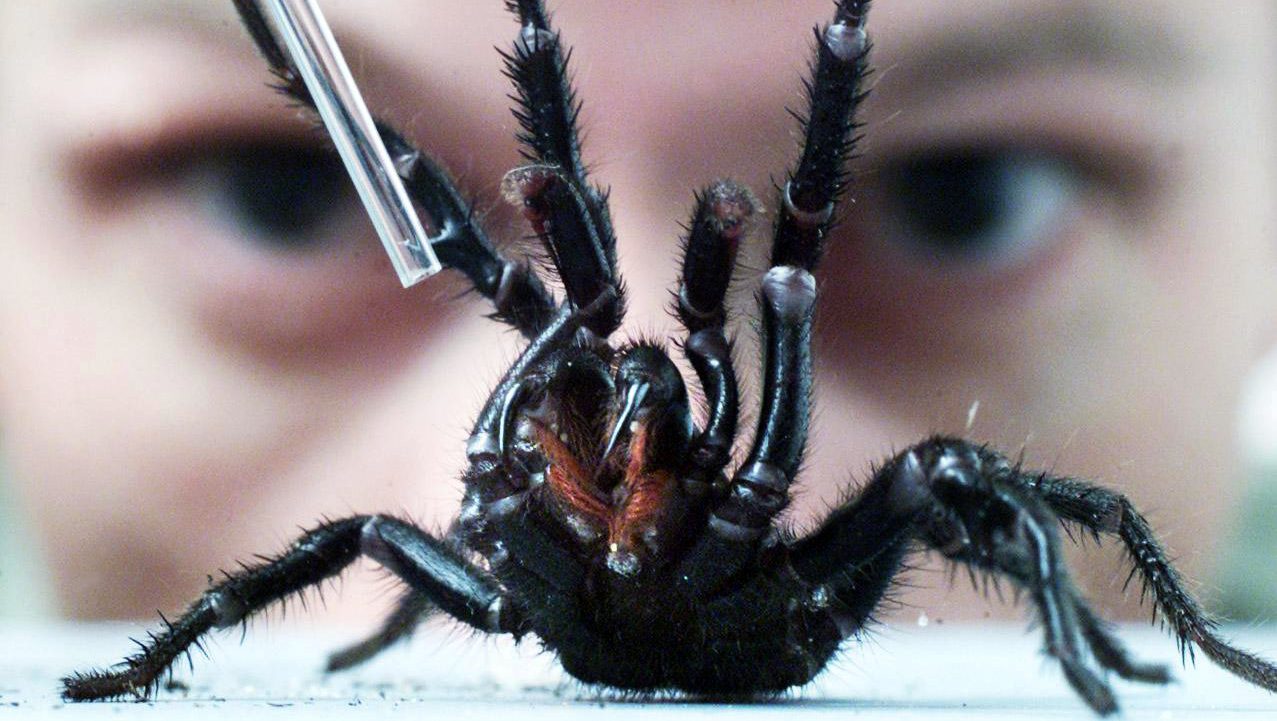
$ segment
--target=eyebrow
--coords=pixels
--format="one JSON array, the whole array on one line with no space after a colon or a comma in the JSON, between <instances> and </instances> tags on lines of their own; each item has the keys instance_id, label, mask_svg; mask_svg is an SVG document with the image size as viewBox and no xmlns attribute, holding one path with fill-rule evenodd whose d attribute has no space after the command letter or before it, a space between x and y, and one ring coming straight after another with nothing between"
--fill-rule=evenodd
<instances>
[{"instance_id":1,"label":"eyebrow","mask_svg":"<svg viewBox=\"0 0 1277 721\"><path fill-rule=\"evenodd\" d=\"M1178 30L1151 13L1149 23L1136 23L1106 8L1088 4L1071 3L1044 11L1040 4L1010 18L990 17L979 24L979 33L957 32L951 27L914 36L896 48L889 66L892 83L904 89L961 83L980 78L1037 68L1087 65L1100 68L1123 69L1149 79L1167 81L1182 79L1191 69L1204 63L1200 53Z\"/></svg>"}]
</instances>

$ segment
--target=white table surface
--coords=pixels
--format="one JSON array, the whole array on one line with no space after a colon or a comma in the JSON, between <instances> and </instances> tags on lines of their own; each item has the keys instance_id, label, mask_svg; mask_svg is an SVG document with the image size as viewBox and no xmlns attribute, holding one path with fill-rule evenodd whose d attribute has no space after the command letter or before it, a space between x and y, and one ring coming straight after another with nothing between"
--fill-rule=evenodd
<instances>
[{"instance_id":1,"label":"white table surface","mask_svg":"<svg viewBox=\"0 0 1277 721\"><path fill-rule=\"evenodd\" d=\"M534 719L624 718L628 719L763 718L950 719L1094 719L1066 685L1057 667L1042 656L1038 633L1007 625L902 625L882 627L866 642L849 644L841 657L814 683L777 700L737 704L699 703L668 699L639 701L572 682L531 639L516 647L506 640L476 637L453 626L425 627L413 640L355 671L327 676L321 672L323 654L353 638L358 632L340 632L300 622L255 624L241 645L239 632L221 632L208 646L210 659L194 654L194 674L183 664L177 676L189 690L163 692L152 702L62 704L57 694L57 678L69 671L114 663L130 650L129 636L145 632L141 625L70 625L0 628L0 719L217 719L224 721L303 718ZM1277 697L1243 683L1203 661L1180 670L1173 641L1147 626L1122 627L1122 636L1142 658L1175 663L1177 684L1158 688L1114 680L1126 719L1277 719ZM1277 658L1277 629L1227 629L1245 647Z\"/></svg>"}]
</instances>

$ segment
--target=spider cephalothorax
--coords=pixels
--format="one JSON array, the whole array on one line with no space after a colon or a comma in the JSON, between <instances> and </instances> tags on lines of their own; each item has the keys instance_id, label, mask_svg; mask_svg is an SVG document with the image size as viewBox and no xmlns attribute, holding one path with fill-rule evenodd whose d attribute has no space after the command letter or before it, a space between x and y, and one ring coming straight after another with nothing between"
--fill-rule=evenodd
<instances>
[{"instance_id":1,"label":"spider cephalothorax","mask_svg":"<svg viewBox=\"0 0 1277 721\"><path fill-rule=\"evenodd\" d=\"M891 458L811 533L797 538L776 524L802 462L811 398L811 329L818 294L814 273L843 192L869 50L865 26L868 0L838 0L833 22L817 30L801 160L778 191L769 266L758 287L758 316L763 354L758 424L747 450L733 463L740 404L724 308L739 245L760 209L750 192L727 180L701 191L688 228L675 310L687 333L680 344L695 373L706 407L695 411L684 379L662 345L612 343L626 310L606 195L588 181L579 156L575 101L566 77L564 51L540 0L509 0L522 28L505 61L516 89L526 164L505 176L503 194L523 210L567 296L556 301L526 260L508 260L494 249L447 174L385 123L379 128L410 192L435 225L434 246L444 264L462 273L529 342L484 404L467 442L462 513L446 540L390 516L357 516L320 524L280 556L227 575L115 671L73 675L64 681L67 699L91 699L150 693L177 657L211 629L235 625L263 607L329 578L361 555L373 558L405 582L410 591L376 635L330 658L331 670L358 663L405 636L429 613L446 614L485 633L534 634L580 680L640 691L674 690L699 694L767 694L805 683L819 673L844 640L862 632L910 553L929 548L958 564L1007 579L1025 592L1039 613L1048 653L1059 661L1070 684L1100 714L1117 709L1104 672L1143 682L1166 683L1167 669L1133 661L1075 588L1061 559L1060 522L1120 539L1155 605L1183 648L1197 648L1229 671L1271 690L1277 689L1277 668L1220 640L1209 617L1189 594L1141 515L1121 495L1081 481L1025 471L999 453L956 437L930 437ZM310 105L309 96L253 0L234 3L288 96Z\"/></svg>"}]
</instances>

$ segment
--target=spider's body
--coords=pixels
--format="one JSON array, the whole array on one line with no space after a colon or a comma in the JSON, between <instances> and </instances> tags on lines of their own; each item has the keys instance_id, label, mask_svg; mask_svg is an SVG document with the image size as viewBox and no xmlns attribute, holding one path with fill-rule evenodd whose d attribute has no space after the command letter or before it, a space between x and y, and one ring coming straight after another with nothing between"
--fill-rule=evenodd
<instances>
[{"instance_id":1,"label":"spider's body","mask_svg":"<svg viewBox=\"0 0 1277 721\"><path fill-rule=\"evenodd\" d=\"M524 626L558 654L565 668L580 680L633 690L675 689L699 693L749 693L778 691L808 682L823 667L843 639L828 603L790 567L787 547L777 539L713 590L705 588L687 554L708 522L714 487L695 477L687 465L692 437L692 420L686 392L672 362L657 348L643 345L624 350L614 364L619 370L657 368L666 387L643 391L646 398L658 397L644 412L632 411L635 385L621 386L610 375L606 349L577 349L549 360L543 382L548 390L514 425L509 464L497 471L509 485L489 501L472 494L460 520L461 537L469 547L480 551L509 597L543 600L526 606ZM471 445L475 489L487 463L500 464L489 437L480 435Z\"/></svg>"},{"instance_id":2,"label":"spider's body","mask_svg":"<svg viewBox=\"0 0 1277 721\"><path fill-rule=\"evenodd\" d=\"M1166 683L1167 669L1133 661L1072 584L1060 555L1059 522L1120 539L1154 603L1179 641L1253 683L1277 691L1277 668L1220 640L1211 619L1189 594L1141 515L1118 493L1072 479L1026 472L988 448L955 437L931 437L895 455L812 532L796 538L777 524L803 460L812 385L811 332L817 297L815 272L844 190L869 48L865 27L868 0L838 0L833 22L817 30L801 159L779 192L769 268L759 283L758 316L763 354L758 424L748 448L734 464L740 402L724 310L738 247L759 211L752 193L727 180L701 191L688 229L675 310L687 333L680 343L703 393L693 395L665 349L652 343L613 344L626 309L605 193L589 183L578 154L575 99L566 78L565 52L539 0L508 0L523 27L507 59L528 164L507 174L502 191L524 211L567 295L556 301L527 261L507 260L491 244L448 175L387 124L378 126L410 193L437 227L432 244L445 265L462 273L529 342L487 400L470 432L462 514L445 540L392 516L358 516L331 521L309 531L282 555L225 576L117 670L66 678L67 698L91 699L150 693L177 657L212 629L238 624L253 612L335 575L360 556L371 557L405 582L410 591L376 635L330 658L331 670L357 664L408 634L423 616L442 612L485 633L535 634L582 681L639 691L675 690L697 694L768 694L806 683L821 671L843 641L862 632L910 553L922 548L1017 585L1038 610L1048 650L1082 698L1100 714L1117 710L1103 671L1136 681ZM253 0L234 0L246 26L290 97L310 106L311 99ZM693 410L694 395L704 396L704 410Z\"/></svg>"}]
</instances>

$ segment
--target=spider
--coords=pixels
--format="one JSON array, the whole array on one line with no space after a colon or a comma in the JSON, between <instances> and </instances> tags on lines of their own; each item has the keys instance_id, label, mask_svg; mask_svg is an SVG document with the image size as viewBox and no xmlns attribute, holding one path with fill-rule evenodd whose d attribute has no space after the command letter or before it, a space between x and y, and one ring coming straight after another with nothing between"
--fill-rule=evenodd
<instances>
[{"instance_id":1,"label":"spider","mask_svg":"<svg viewBox=\"0 0 1277 721\"><path fill-rule=\"evenodd\" d=\"M1248 682L1277 691L1277 667L1220 639L1214 621L1190 594L1145 520L1121 494L1075 479L1027 471L996 451L960 438L932 436L893 456L808 535L793 535L779 521L804 455L812 391L811 333L818 289L813 275L850 178L846 168L858 138L855 117L868 67L867 0L838 0L832 21L816 30L800 161L780 188L769 265L757 292L763 375L757 430L743 460L731 471L740 404L724 308L739 246L762 211L751 192L728 180L699 191L686 236L674 310L687 333L681 344L706 399L698 413L676 365L661 345L646 341L612 344L626 311L606 193L590 183L581 160L576 121L579 107L566 74L567 54L541 0L506 0L522 29L504 59L516 92L519 139L528 163L508 173L501 188L530 223L567 298L558 301L526 259L509 259L495 249L447 173L391 127L378 126L411 194L436 225L433 246L446 266L461 272L495 307L494 317L526 336L527 345L484 403L467 442L463 510L443 538L389 515L363 515L322 522L279 555L229 573L113 670L78 673L64 679L64 698L82 700L151 695L177 659L205 636L332 577L362 555L375 560L408 585L408 592L374 635L329 657L330 671L358 664L408 635L427 615L444 614L487 634L534 635L580 681L638 692L676 691L705 696L770 695L807 683L823 669L845 640L862 633L910 555L927 549L970 569L1007 579L1030 599L1041 621L1046 650L1084 702L1101 715L1118 710L1106 673L1145 683L1168 683L1167 667L1134 661L1082 596L1061 559L1060 525L1119 539L1152 602L1186 654L1195 649ZM313 110L312 100L254 0L233 0L244 24L288 96Z\"/></svg>"}]
</instances>

